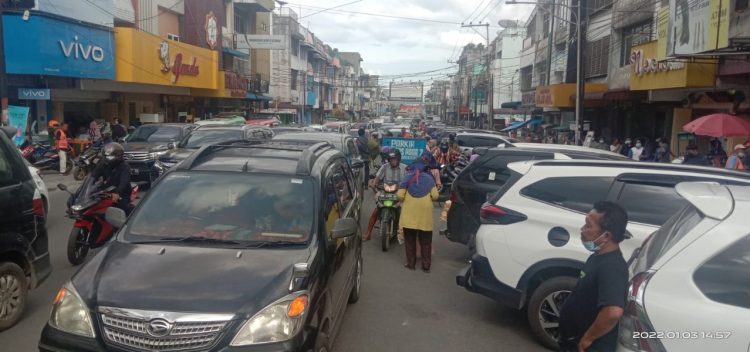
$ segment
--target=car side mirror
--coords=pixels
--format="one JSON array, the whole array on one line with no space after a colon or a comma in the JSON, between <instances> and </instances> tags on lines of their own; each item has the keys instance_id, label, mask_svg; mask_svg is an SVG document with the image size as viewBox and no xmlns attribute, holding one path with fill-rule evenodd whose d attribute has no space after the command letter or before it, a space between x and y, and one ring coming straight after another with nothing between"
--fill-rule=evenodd
<instances>
[{"instance_id":1,"label":"car side mirror","mask_svg":"<svg viewBox=\"0 0 750 352\"><path fill-rule=\"evenodd\" d=\"M352 167L355 169L359 169L364 167L364 161L359 159L353 159L352 162Z\"/></svg>"},{"instance_id":2,"label":"car side mirror","mask_svg":"<svg viewBox=\"0 0 750 352\"><path fill-rule=\"evenodd\" d=\"M113 226L117 228L122 228L125 223L127 219L125 212L121 209L114 207L109 207L105 213L105 220Z\"/></svg>"},{"instance_id":3,"label":"car side mirror","mask_svg":"<svg viewBox=\"0 0 750 352\"><path fill-rule=\"evenodd\" d=\"M332 233L332 239L339 239L348 237L352 236L357 233L358 228L358 224L356 220L351 218L344 218L336 221L333 228Z\"/></svg>"}]
</instances>

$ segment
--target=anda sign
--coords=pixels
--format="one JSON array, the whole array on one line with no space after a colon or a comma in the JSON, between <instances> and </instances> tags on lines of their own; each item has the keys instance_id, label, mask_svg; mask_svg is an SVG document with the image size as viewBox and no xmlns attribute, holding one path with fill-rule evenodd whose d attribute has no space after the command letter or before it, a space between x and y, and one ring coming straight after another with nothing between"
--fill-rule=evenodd
<instances>
[{"instance_id":1,"label":"anda sign","mask_svg":"<svg viewBox=\"0 0 750 352\"><path fill-rule=\"evenodd\" d=\"M636 75L641 76L651 73L672 71L677 70L685 69L685 64L681 62L669 62L659 61L655 58L646 58L643 50L638 49L631 52L630 59L630 64L633 65L633 69Z\"/></svg>"},{"instance_id":2,"label":"anda sign","mask_svg":"<svg viewBox=\"0 0 750 352\"><path fill-rule=\"evenodd\" d=\"M170 47L168 41L165 40L160 43L159 52L160 60L162 63L162 67L161 71L164 73L172 72L172 78L171 83L176 85L181 75L192 76L198 76L200 72L196 57L192 57L192 60L188 63L183 62L183 53L177 53L174 58L174 62L170 62Z\"/></svg>"}]
</instances>

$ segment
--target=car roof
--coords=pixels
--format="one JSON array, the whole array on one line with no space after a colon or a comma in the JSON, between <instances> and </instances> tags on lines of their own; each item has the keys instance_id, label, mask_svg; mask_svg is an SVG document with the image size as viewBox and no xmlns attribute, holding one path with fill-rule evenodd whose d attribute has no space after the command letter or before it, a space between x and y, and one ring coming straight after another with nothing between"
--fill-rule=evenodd
<instances>
[{"instance_id":1,"label":"car roof","mask_svg":"<svg viewBox=\"0 0 750 352\"><path fill-rule=\"evenodd\" d=\"M519 152L530 155L553 154L558 154L577 159L583 158L584 159L610 160L621 161L632 161L629 159L621 155L613 153L612 155L603 153L594 153L576 150L555 149L519 147L514 147L507 148L503 147L494 147L490 148L484 147L479 147L474 149L476 153L482 156L485 155L489 155L518 154Z\"/></svg>"},{"instance_id":2,"label":"car roof","mask_svg":"<svg viewBox=\"0 0 750 352\"><path fill-rule=\"evenodd\" d=\"M202 125L197 127L194 131L213 130L242 130L247 126L252 126L250 125Z\"/></svg>"},{"instance_id":3,"label":"car roof","mask_svg":"<svg viewBox=\"0 0 750 352\"><path fill-rule=\"evenodd\" d=\"M457 138L461 136L476 136L489 137L507 140L507 139L511 139L511 137L504 135L485 132L475 132L462 130L458 132L457 133Z\"/></svg>"},{"instance_id":4,"label":"car roof","mask_svg":"<svg viewBox=\"0 0 750 352\"><path fill-rule=\"evenodd\" d=\"M194 124L180 123L146 123L148 124L143 124L138 127L149 126L169 127L186 127L191 126Z\"/></svg>"},{"instance_id":5,"label":"car roof","mask_svg":"<svg viewBox=\"0 0 750 352\"><path fill-rule=\"evenodd\" d=\"M203 147L177 166L173 170L217 171L232 172L261 173L269 173L295 175L313 175L315 169L313 165L320 160L326 160L342 154L329 143L322 142L310 145L275 143L252 144L228 142Z\"/></svg>"},{"instance_id":6,"label":"car roof","mask_svg":"<svg viewBox=\"0 0 750 352\"><path fill-rule=\"evenodd\" d=\"M548 144L530 143L514 143L513 146L517 148L521 148L529 150L534 150L554 152L576 154L580 155L582 154L597 155L609 157L617 159L628 160L632 160L620 154L605 150L586 147L569 145ZM497 149L505 149L503 148L492 148L492 150Z\"/></svg>"},{"instance_id":7,"label":"car roof","mask_svg":"<svg viewBox=\"0 0 750 352\"><path fill-rule=\"evenodd\" d=\"M637 169L653 171L659 171L682 172L716 176L729 177L745 181L750 182L750 174L742 172L718 168L666 163L644 162L621 161L605 160L588 160L579 159L575 160L549 160L525 161L514 163L508 166L514 165L513 170L520 168L524 168L524 164L530 168L541 167L603 167L627 169Z\"/></svg>"},{"instance_id":8,"label":"car roof","mask_svg":"<svg viewBox=\"0 0 750 352\"><path fill-rule=\"evenodd\" d=\"M329 132L310 132L300 131L302 132L288 133L275 137L274 140L295 140L318 141L333 142L338 143L342 143L342 138L352 138L348 134L344 134Z\"/></svg>"}]
</instances>

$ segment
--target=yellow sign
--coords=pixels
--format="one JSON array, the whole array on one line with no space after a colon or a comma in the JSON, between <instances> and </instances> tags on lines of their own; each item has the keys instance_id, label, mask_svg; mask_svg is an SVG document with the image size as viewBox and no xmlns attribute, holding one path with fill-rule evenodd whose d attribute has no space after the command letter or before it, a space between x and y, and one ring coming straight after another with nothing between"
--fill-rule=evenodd
<instances>
[{"instance_id":1,"label":"yellow sign","mask_svg":"<svg viewBox=\"0 0 750 352\"><path fill-rule=\"evenodd\" d=\"M164 39L149 33L130 28L115 27L116 81L208 89L218 89L218 70L219 56L218 52L179 42Z\"/></svg>"},{"instance_id":2,"label":"yellow sign","mask_svg":"<svg viewBox=\"0 0 750 352\"><path fill-rule=\"evenodd\" d=\"M657 40L631 48L630 58L631 73L630 80L630 90L646 90L693 87L709 87L714 85L716 68L714 64L698 63L687 63L676 61L658 61L657 56L659 45Z\"/></svg>"},{"instance_id":3,"label":"yellow sign","mask_svg":"<svg viewBox=\"0 0 750 352\"><path fill-rule=\"evenodd\" d=\"M552 108L570 108L575 107L576 84L565 83L548 86L537 87L535 95L535 102L537 107ZM590 83L584 85L584 92L593 92L604 91L608 89L607 84L594 84Z\"/></svg>"}]
</instances>

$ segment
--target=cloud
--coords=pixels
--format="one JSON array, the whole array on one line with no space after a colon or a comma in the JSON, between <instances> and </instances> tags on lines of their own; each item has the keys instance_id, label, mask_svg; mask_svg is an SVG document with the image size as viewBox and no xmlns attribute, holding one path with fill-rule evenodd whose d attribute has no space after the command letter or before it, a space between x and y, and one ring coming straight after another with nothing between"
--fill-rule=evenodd
<instances>
[{"instance_id":1,"label":"cloud","mask_svg":"<svg viewBox=\"0 0 750 352\"><path fill-rule=\"evenodd\" d=\"M448 66L447 60L457 58L463 46L469 43L484 43L485 39L470 29L461 28L460 22L478 22L482 20L491 24L490 33L492 38L500 28L496 26L499 19L509 19L525 21L533 8L529 5L503 5L500 0L365 0L316 14L314 12L348 3L353 0L291 0L286 6L301 14L300 23L308 28L324 42L341 51L359 51L363 58L363 67L369 72L387 75L426 71ZM421 21L366 15L364 13L428 20Z\"/></svg>"}]
</instances>

